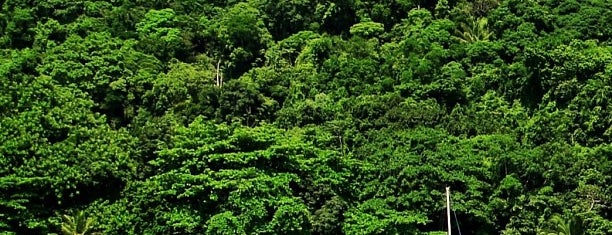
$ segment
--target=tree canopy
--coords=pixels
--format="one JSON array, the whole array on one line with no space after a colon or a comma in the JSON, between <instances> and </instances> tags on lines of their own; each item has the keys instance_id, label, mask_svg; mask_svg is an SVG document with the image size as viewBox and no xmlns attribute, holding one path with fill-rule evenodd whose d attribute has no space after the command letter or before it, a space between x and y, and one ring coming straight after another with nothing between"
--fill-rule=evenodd
<instances>
[{"instance_id":1,"label":"tree canopy","mask_svg":"<svg viewBox=\"0 0 612 235\"><path fill-rule=\"evenodd\" d=\"M226 1L208 0L130 1L126 0L40 1L8 0L0 2L0 234L440 234L446 224L444 188L452 188L453 230L468 234L612 234L612 27L612 0L328 0L238 0Z\"/></svg>"}]
</instances>

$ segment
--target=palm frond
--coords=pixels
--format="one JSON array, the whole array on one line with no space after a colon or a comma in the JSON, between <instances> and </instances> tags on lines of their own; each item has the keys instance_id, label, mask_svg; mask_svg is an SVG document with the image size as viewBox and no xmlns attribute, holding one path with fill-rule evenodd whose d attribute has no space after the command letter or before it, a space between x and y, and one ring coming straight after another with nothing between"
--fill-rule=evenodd
<instances>
[{"instance_id":1,"label":"palm frond","mask_svg":"<svg viewBox=\"0 0 612 235\"><path fill-rule=\"evenodd\" d=\"M63 223L61 226L61 230L62 234L67 235L86 235L101 234L99 233L88 233L88 231L92 229L94 223L94 219L87 217L83 211L78 211L72 216L66 215L62 215Z\"/></svg>"},{"instance_id":2,"label":"palm frond","mask_svg":"<svg viewBox=\"0 0 612 235\"><path fill-rule=\"evenodd\" d=\"M478 41L488 41L494 33L489 30L488 19L483 17L477 19L471 18L468 23L464 22L459 23L458 27L455 31L455 33L460 36L457 37L461 43L472 43Z\"/></svg>"},{"instance_id":3,"label":"palm frond","mask_svg":"<svg viewBox=\"0 0 612 235\"><path fill-rule=\"evenodd\" d=\"M569 218L565 218L555 213L548 221L550 227L541 231L539 234L548 235L581 235L585 233L582 227L582 219L578 216L574 215Z\"/></svg>"}]
</instances>

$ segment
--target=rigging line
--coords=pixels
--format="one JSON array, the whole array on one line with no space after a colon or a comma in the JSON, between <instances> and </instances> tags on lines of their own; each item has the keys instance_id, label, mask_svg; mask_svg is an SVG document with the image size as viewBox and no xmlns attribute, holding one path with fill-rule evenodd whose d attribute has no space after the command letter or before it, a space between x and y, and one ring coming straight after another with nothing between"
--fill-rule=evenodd
<instances>
[{"instance_id":1,"label":"rigging line","mask_svg":"<svg viewBox=\"0 0 612 235\"><path fill-rule=\"evenodd\" d=\"M459 233L459 235L461 235L461 232L457 217L456 213L453 209L453 213L455 218L456 225Z\"/></svg>"}]
</instances>

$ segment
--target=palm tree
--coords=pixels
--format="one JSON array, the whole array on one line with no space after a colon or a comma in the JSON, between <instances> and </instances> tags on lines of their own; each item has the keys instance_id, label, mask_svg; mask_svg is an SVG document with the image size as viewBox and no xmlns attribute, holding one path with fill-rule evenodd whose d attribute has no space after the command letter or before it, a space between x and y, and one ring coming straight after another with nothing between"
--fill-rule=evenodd
<instances>
[{"instance_id":1,"label":"palm tree","mask_svg":"<svg viewBox=\"0 0 612 235\"><path fill-rule=\"evenodd\" d=\"M547 229L543 230L538 234L543 235L583 235L584 231L582 227L582 219L578 216L574 215L569 218L569 221L557 214L555 214L550 218L548 222L551 227Z\"/></svg>"},{"instance_id":2,"label":"palm tree","mask_svg":"<svg viewBox=\"0 0 612 235\"><path fill-rule=\"evenodd\" d=\"M92 228L93 222L94 224L94 219L90 217L86 217L83 211L77 211L74 216L64 215L62 217L64 221L61 226L61 230L62 234L67 235L98 235L102 233L89 232Z\"/></svg>"},{"instance_id":3,"label":"palm tree","mask_svg":"<svg viewBox=\"0 0 612 235\"><path fill-rule=\"evenodd\" d=\"M470 43L478 41L488 41L493 34L494 33L489 31L488 20L485 16L477 19L472 18L469 24L463 23L459 24L460 29L456 29L456 34L460 35L457 38L463 43Z\"/></svg>"}]
</instances>

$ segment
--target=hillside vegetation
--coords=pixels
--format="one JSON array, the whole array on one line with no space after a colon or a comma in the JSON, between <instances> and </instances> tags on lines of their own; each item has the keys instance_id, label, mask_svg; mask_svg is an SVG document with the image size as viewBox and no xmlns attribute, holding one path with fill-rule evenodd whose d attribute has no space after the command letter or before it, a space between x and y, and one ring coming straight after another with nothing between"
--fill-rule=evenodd
<instances>
[{"instance_id":1,"label":"hillside vegetation","mask_svg":"<svg viewBox=\"0 0 612 235\"><path fill-rule=\"evenodd\" d=\"M0 14L0 234L90 234L340 234L355 235L430 234L446 230L445 186L452 189L453 231L465 234L578 234L601 235L612 234L612 0L116 0L2 0Z\"/></svg>"}]
</instances>

